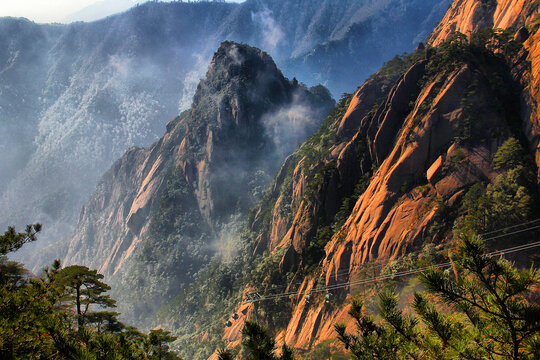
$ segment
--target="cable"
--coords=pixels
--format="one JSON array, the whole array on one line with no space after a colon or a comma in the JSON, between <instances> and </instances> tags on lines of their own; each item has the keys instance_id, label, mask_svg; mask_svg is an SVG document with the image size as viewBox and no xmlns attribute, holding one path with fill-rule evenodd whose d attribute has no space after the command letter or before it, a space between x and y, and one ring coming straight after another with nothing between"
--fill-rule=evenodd
<instances>
[{"instance_id":1,"label":"cable","mask_svg":"<svg viewBox=\"0 0 540 360\"><path fill-rule=\"evenodd\" d=\"M540 225L537 225L524 229L491 237L485 238L482 240L485 242L489 242L497 239L503 237L513 235L527 231L536 229L540 229ZM539 222L540 219L536 219L536 220L504 228L499 229L486 233L480 235L478 236L483 236L487 234L498 232L521 226L535 222ZM450 250L455 249L455 247L448 248L442 249L433 253L438 254ZM422 252L422 250L418 250L418 251L406 253L406 255L411 255L418 254ZM349 268L336 272L336 276L339 276L339 273L343 271L348 273ZM405 259L401 259L399 260L393 260L397 263L404 262ZM392 260L387 261L389 262L378 265L376 266L383 266L387 264Z\"/></svg>"},{"instance_id":2,"label":"cable","mask_svg":"<svg viewBox=\"0 0 540 360\"><path fill-rule=\"evenodd\" d=\"M503 237L512 235L520 233L531 230L540 228L540 225L537 225L535 226L520 230L509 233L507 233L496 236L491 237L484 240L485 241L489 241Z\"/></svg>"},{"instance_id":3,"label":"cable","mask_svg":"<svg viewBox=\"0 0 540 360\"><path fill-rule=\"evenodd\" d=\"M312 289L310 293L326 292L329 291L347 287L366 284L384 280L407 276L419 273L431 269L443 268L452 266L452 262L447 262L430 266L398 272L399 273L385 275L357 281L353 282L349 282L327 286L321 289ZM532 249L540 246L540 241L536 242L517 246L505 249L494 251L485 255L491 257L512 253ZM255 302L282 298L300 294L300 291L278 294L250 300L250 302Z\"/></svg>"},{"instance_id":4,"label":"cable","mask_svg":"<svg viewBox=\"0 0 540 360\"><path fill-rule=\"evenodd\" d=\"M335 284L316 289L311 289L309 294L327 292L343 288L367 284L386 280L399 278L416 274L423 272L429 269L437 269L448 268L452 266L452 262L445 262L434 265L413 269L406 270L392 274L383 275L366 279ZM490 252L486 255L490 257L501 256L503 255L536 248L540 246L540 241L530 243ZM303 292L298 290L284 293L269 295L263 297L253 298L247 302L252 303L268 300L274 300L282 298L288 298L299 295ZM483 239L486 243L500 238L509 236L540 228L540 225L529 226L529 227L500 235L491 236ZM483 236L517 228L517 227L539 223L540 219L534 220L484 233L479 236ZM434 253L441 253L455 248L455 247L440 250ZM391 260L376 265L378 268L388 264ZM303 284L304 281L287 285L288 288L297 284ZM421 253L421 250L415 252L407 253L408 256L416 253ZM394 261L398 264L405 261L403 259ZM341 271L333 275L338 278ZM273 287L273 289L283 288L283 286ZM348 275L350 269L346 269ZM323 273L317 280L323 277Z\"/></svg>"},{"instance_id":5,"label":"cable","mask_svg":"<svg viewBox=\"0 0 540 360\"><path fill-rule=\"evenodd\" d=\"M504 228L493 230L492 231L480 234L479 235L483 237L484 236L492 233L499 232L505 230L511 229L517 227L530 224L533 223L540 222L540 219L537 219L515 225Z\"/></svg>"},{"instance_id":6,"label":"cable","mask_svg":"<svg viewBox=\"0 0 540 360\"><path fill-rule=\"evenodd\" d=\"M484 238L484 242L488 242L504 237L536 229L540 229L540 223L539 225L531 226L524 229L519 230L512 232L490 237ZM537 219L510 226L498 229L488 232L480 234L479 236L483 236L515 228L521 226L527 225L540 222L540 219ZM387 265L392 261L397 265L405 262L406 259L393 260L382 258L380 258L375 261L384 260L389 260L378 264L373 264L371 265L373 269L377 269L383 267ZM290 288L294 286L303 284L304 281L286 285L282 285L274 286L270 289L274 290L286 288ZM331 275L337 278L346 275L348 275L350 271L350 267L345 268ZM449 248L444 248L433 253L436 254L440 254L446 251L452 250L456 248L454 246ZM422 250L411 252L404 254L409 256L411 255L420 254ZM317 277L317 280L322 278L328 273L324 273Z\"/></svg>"},{"instance_id":7,"label":"cable","mask_svg":"<svg viewBox=\"0 0 540 360\"><path fill-rule=\"evenodd\" d=\"M446 262L430 266L407 270L394 274L390 274L357 281L344 283L326 287L322 289L312 289L309 294L321 292L326 292L337 289L376 282L383 280L393 279L407 276L423 272L432 269L437 269L448 268L453 266L452 262ZM540 247L540 241L536 241L536 242L520 245L490 252L485 255L489 257L494 257ZM264 297L250 301L252 303L268 300L273 300L299 294L302 292L299 291ZM273 317L272 320L290 320L292 316L280 316L278 317Z\"/></svg>"},{"instance_id":8,"label":"cable","mask_svg":"<svg viewBox=\"0 0 540 360\"><path fill-rule=\"evenodd\" d=\"M532 226L524 229L491 237L483 238L484 242L489 242L497 239L503 237L513 235L524 232L536 229L540 229L540 224L538 225ZM483 237L483 236L494 233L500 232L506 230L512 229L517 227L534 223L540 222L540 219L534 220L511 226L494 230L478 235ZM387 258L389 260L384 263L372 265L378 267L382 267L388 264L393 261L397 264L403 263L407 259L391 260ZM349 274L350 268L346 268L339 271L331 275L337 277L345 274ZM455 247L451 247L436 251L434 254L439 254L449 250L455 249ZM419 254L424 250L417 250L419 251L409 252L404 255L412 255ZM290 285L274 287L274 288L279 288L288 287L296 284L290 284Z\"/></svg>"}]
</instances>

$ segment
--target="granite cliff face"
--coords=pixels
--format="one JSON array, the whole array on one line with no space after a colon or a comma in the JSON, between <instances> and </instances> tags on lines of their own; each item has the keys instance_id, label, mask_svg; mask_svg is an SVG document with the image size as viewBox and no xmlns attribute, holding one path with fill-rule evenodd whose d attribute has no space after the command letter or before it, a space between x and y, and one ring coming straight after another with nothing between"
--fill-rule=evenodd
<instances>
[{"instance_id":1,"label":"granite cliff face","mask_svg":"<svg viewBox=\"0 0 540 360\"><path fill-rule=\"evenodd\" d=\"M450 7L442 20L436 27L428 40L431 45L435 46L448 39L454 32L458 31L465 34L469 34L487 27L497 29L517 29L534 21L538 11L538 5L534 1L522 0L484 1L469 0L465 1L454 2Z\"/></svg>"},{"instance_id":2,"label":"granite cliff face","mask_svg":"<svg viewBox=\"0 0 540 360\"><path fill-rule=\"evenodd\" d=\"M79 212L104 172L131 146L148 146L161 137L167 120L190 107L199 79L204 76L215 49L225 40L248 43L270 53L286 74L310 85L325 83L335 95L348 91L380 65L392 52L410 50L442 16L449 0L388 0L375 2L368 0L329 1L325 0L249 0L241 3L213 1L191 2L146 2L123 13L90 23L39 25L24 19L0 18L0 131L10 135L0 139L2 158L0 165L0 226L14 225L21 227L28 223L41 222L45 226L40 242L28 246L15 256L36 271L49 263L54 254L38 257L44 252L36 250L48 241L61 239L73 229ZM348 73L337 77L346 61ZM330 47L341 55L326 51Z\"/></svg>"},{"instance_id":3,"label":"granite cliff face","mask_svg":"<svg viewBox=\"0 0 540 360\"><path fill-rule=\"evenodd\" d=\"M522 95L522 114L530 119L523 124L525 133L532 148L536 148L536 163L540 166L540 120L537 109L539 97L538 86L540 55L538 49L538 35L537 28L533 25L538 23L538 11L539 5L537 1L517 0L495 1L472 1L454 2L443 19L430 36L429 44L435 46L447 39L453 32L457 31L467 34L486 27L497 29L510 29L516 33L516 39L523 42L523 49L520 56L527 59L527 67L517 67L514 71L524 89Z\"/></svg>"},{"instance_id":4,"label":"granite cliff face","mask_svg":"<svg viewBox=\"0 0 540 360\"><path fill-rule=\"evenodd\" d=\"M294 123L298 138L289 139L294 143L303 142L305 134L313 132L334 103L326 89L320 86L309 89L297 82L285 79L270 57L261 50L226 41L215 54L205 79L199 84L192 107L168 123L166 134L149 148L132 148L106 173L81 213L79 223L63 259L65 264L84 263L104 273L117 288L119 295L135 314L147 316L169 297L191 281L192 277L212 256L221 240L221 229L228 224L234 224L233 218L245 214L253 205L260 188L265 186L283 158L284 146L275 140L274 135L289 131L289 126Z\"/></svg>"},{"instance_id":5,"label":"granite cliff face","mask_svg":"<svg viewBox=\"0 0 540 360\"><path fill-rule=\"evenodd\" d=\"M371 291L348 284L366 276L366 270L378 275L390 270L383 263L410 256L412 251L443 247L452 241L453 228L469 226L482 231L492 230L484 223L475 222L474 213L483 201L493 201L505 216L497 219L496 226L528 220L538 209L537 179L527 171L538 172L538 102L539 98L538 3L533 1L490 1L456 0L427 42L411 54L394 57L352 94L346 94L320 126L320 114L327 112L331 101L323 87L307 88L284 78L267 54L247 46L226 42L215 55L205 79L198 86L192 108L169 122L165 136L148 149L132 148L107 172L81 214L77 230L64 257L64 263L84 263L105 273L116 290L113 296L128 306L120 310L134 320L171 329L181 337L178 344L185 358L208 358L220 340L232 346L240 344L243 321L257 314L282 340L305 352L335 337L333 325L347 320L348 300L360 291ZM497 162L498 155L513 142L524 149L518 167L506 168ZM246 301L248 295L272 298L252 304ZM471 31L467 35L454 34L454 30ZM227 319L234 319L230 327L223 326ZM233 247L235 251L224 251L222 245ZM263 190L276 172L269 189ZM301 143L299 149L286 158Z\"/></svg>"},{"instance_id":6,"label":"granite cliff face","mask_svg":"<svg viewBox=\"0 0 540 360\"><path fill-rule=\"evenodd\" d=\"M453 228L467 221L467 210L476 189L487 186L488 195L514 175L496 164L496 155L510 137L518 138L532 160L536 156L536 166L530 165L534 172L538 171L538 45L539 3L531 1L480 1L456 0L430 38L427 49L420 47L415 54L389 62L351 97L341 100L342 109L285 162L271 190L270 195L250 221L251 229L257 235L254 251L271 259L279 265L264 282L249 285L242 296L257 291L257 296L270 297L282 293L293 293L289 296L260 302L258 311L274 327L281 328L278 338L304 351L335 337L333 324L347 321L347 298L362 290L347 283L363 278L366 268L403 257L427 244L439 245L451 241ZM239 345L241 322L255 313L254 305L244 301L233 310L240 315L240 321L224 330L223 339L233 345ZM529 210L504 221L514 224L534 214L537 181L532 177L529 189L531 198L510 190L506 201L523 200ZM271 321L274 304L284 309L279 325ZM508 31L483 32L487 28L502 28ZM469 37L453 35L455 30L469 33ZM327 292L333 301L324 301ZM506 40L497 43L502 33ZM336 286L332 291L319 290Z\"/></svg>"}]
</instances>

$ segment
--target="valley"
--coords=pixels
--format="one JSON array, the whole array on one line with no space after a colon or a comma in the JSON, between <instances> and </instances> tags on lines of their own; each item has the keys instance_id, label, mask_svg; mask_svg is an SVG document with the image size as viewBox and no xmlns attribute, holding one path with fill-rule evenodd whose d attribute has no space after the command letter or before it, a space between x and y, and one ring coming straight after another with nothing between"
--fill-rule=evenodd
<instances>
[{"instance_id":1,"label":"valley","mask_svg":"<svg viewBox=\"0 0 540 360\"><path fill-rule=\"evenodd\" d=\"M142 35L129 46L116 34L110 35L124 51L137 53L106 76L100 64L88 62L84 67L96 82L90 85L71 76L69 88L82 86L87 109L72 108L67 98L50 106L79 115L62 117L62 142L44 134L84 171L38 151L35 160L62 179L62 171L93 173L80 190L55 180L52 193L47 187L34 187L57 214L46 219L24 209L42 201L16 197L20 211L3 201L5 214L21 212L26 223L66 221L64 236L51 241L42 229L30 227L25 235L4 234L2 256L24 245L29 254L14 259L32 259L27 266L49 264L43 287L65 284L68 271L49 266L56 257L67 270L80 264L101 273L118 312L107 321L134 325L150 335L137 338L139 356L178 356L184 359L332 359L405 358L533 359L538 345L538 259L540 188L539 50L540 2L531 0L455 0L451 2L385 1L381 2L343 1L339 5L320 0L259 2L247 1L241 4L205 3L146 4L102 21L117 24L138 13L148 28L135 27ZM207 34L189 32L194 39L175 38L175 47L146 37L164 38L166 27L149 19L162 19L167 8L171 25L188 9L214 27L216 17L229 19L214 29L203 27ZM94 354L93 341L103 341L99 323L78 313L76 325L62 329L82 353ZM134 96L125 111L137 111L139 126L126 125L109 96L112 87L128 85ZM91 132L98 141L81 143L81 149L104 161L95 168L87 168L88 155L63 148L79 137L87 139ZM170 52L198 44L199 60L180 64L186 58ZM49 39L62 35L63 26L34 27L34 31ZM55 327L43 327L54 341L41 346L69 358L65 349L57 350ZM111 344L130 333L128 327L110 331ZM1 283L6 299L21 290ZM305 9L297 23L286 16L295 9ZM139 53L161 52L160 64L150 65L152 56ZM33 249L35 235L46 238L39 252ZM42 182L37 165L28 179ZM150 350L151 336L166 344ZM190 102L174 109L182 92ZM99 126L93 116L111 110ZM135 136L132 129L156 126ZM72 31L95 24L71 24ZM63 195L71 203L57 207ZM114 126L128 126L123 136ZM85 321L90 335L80 335ZM202 45L196 39L206 36L210 40ZM108 118L123 120L108 126ZM86 193L73 203L74 193ZM350 88L335 102L334 95ZM29 108L28 117L42 110ZM163 124L165 110L172 119ZM71 209L81 206L78 216Z\"/></svg>"}]
</instances>

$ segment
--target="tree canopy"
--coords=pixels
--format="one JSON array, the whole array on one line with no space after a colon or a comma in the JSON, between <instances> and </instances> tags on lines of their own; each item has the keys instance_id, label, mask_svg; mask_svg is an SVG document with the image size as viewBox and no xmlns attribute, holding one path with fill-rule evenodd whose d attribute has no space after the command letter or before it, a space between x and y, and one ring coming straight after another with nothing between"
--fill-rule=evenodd
<instances>
[{"instance_id":1,"label":"tree canopy","mask_svg":"<svg viewBox=\"0 0 540 360\"><path fill-rule=\"evenodd\" d=\"M153 331L147 336L133 327L127 327L118 320L118 313L105 310L115 306L115 301L105 294L110 288L103 280L103 275L84 266L75 265L62 268L58 260L39 277L33 277L21 264L7 261L5 255L20 248L24 243L36 240L36 235L41 229L41 224L27 226L25 233L17 233L14 228L9 228L7 232L0 236L0 359L10 360L14 359L117 360L151 359L176 360L181 359L168 349L167 344L177 339L161 329Z\"/></svg>"}]
</instances>

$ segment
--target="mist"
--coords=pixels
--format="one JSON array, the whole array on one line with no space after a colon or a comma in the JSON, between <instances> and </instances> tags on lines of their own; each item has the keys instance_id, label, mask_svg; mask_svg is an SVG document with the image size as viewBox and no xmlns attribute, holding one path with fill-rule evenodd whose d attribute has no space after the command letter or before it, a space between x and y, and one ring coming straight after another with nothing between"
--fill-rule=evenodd
<instances>
[{"instance_id":1,"label":"mist","mask_svg":"<svg viewBox=\"0 0 540 360\"><path fill-rule=\"evenodd\" d=\"M255 23L261 34L262 39L262 47L273 54L277 46L284 38L285 34L277 23L273 17L272 11L268 9L265 5L262 10L257 12L251 13L251 20Z\"/></svg>"},{"instance_id":2,"label":"mist","mask_svg":"<svg viewBox=\"0 0 540 360\"><path fill-rule=\"evenodd\" d=\"M39 25L23 19L0 19L0 79L0 133L10 135L1 137L2 160L0 167L0 226L14 225L20 228L29 223L41 222L44 226L38 242L24 247L15 257L36 270L62 254L65 243L79 218L80 210L107 169L130 147L145 147L162 137L168 121L190 107L199 79L203 78L213 53L224 39L231 39L257 46L273 55L286 77L295 77L310 86L320 83L326 84L336 99L344 91L353 91L371 71L398 51L415 48L414 42L423 36L443 14L448 1L411 1L404 13L390 11L400 1L392 0L359 17L359 13L370 1L321 2L318 7L308 0L274 2L249 0L241 4L208 2L188 3L150 3L136 7L122 14L94 22L65 25ZM293 101L290 107L276 110L265 118L265 131L273 143L280 158L291 152L302 139L317 129L309 123L309 107ZM399 39L389 36L384 27L393 22L401 26ZM36 250L49 244L50 253Z\"/></svg>"},{"instance_id":3,"label":"mist","mask_svg":"<svg viewBox=\"0 0 540 360\"><path fill-rule=\"evenodd\" d=\"M317 130L321 123L317 121L316 110L304 99L299 96L299 94L295 94L292 103L264 116L262 121L264 125L267 135L272 139L276 150L276 156L284 160L286 156L290 154L298 148L300 144L304 141Z\"/></svg>"}]
</instances>

